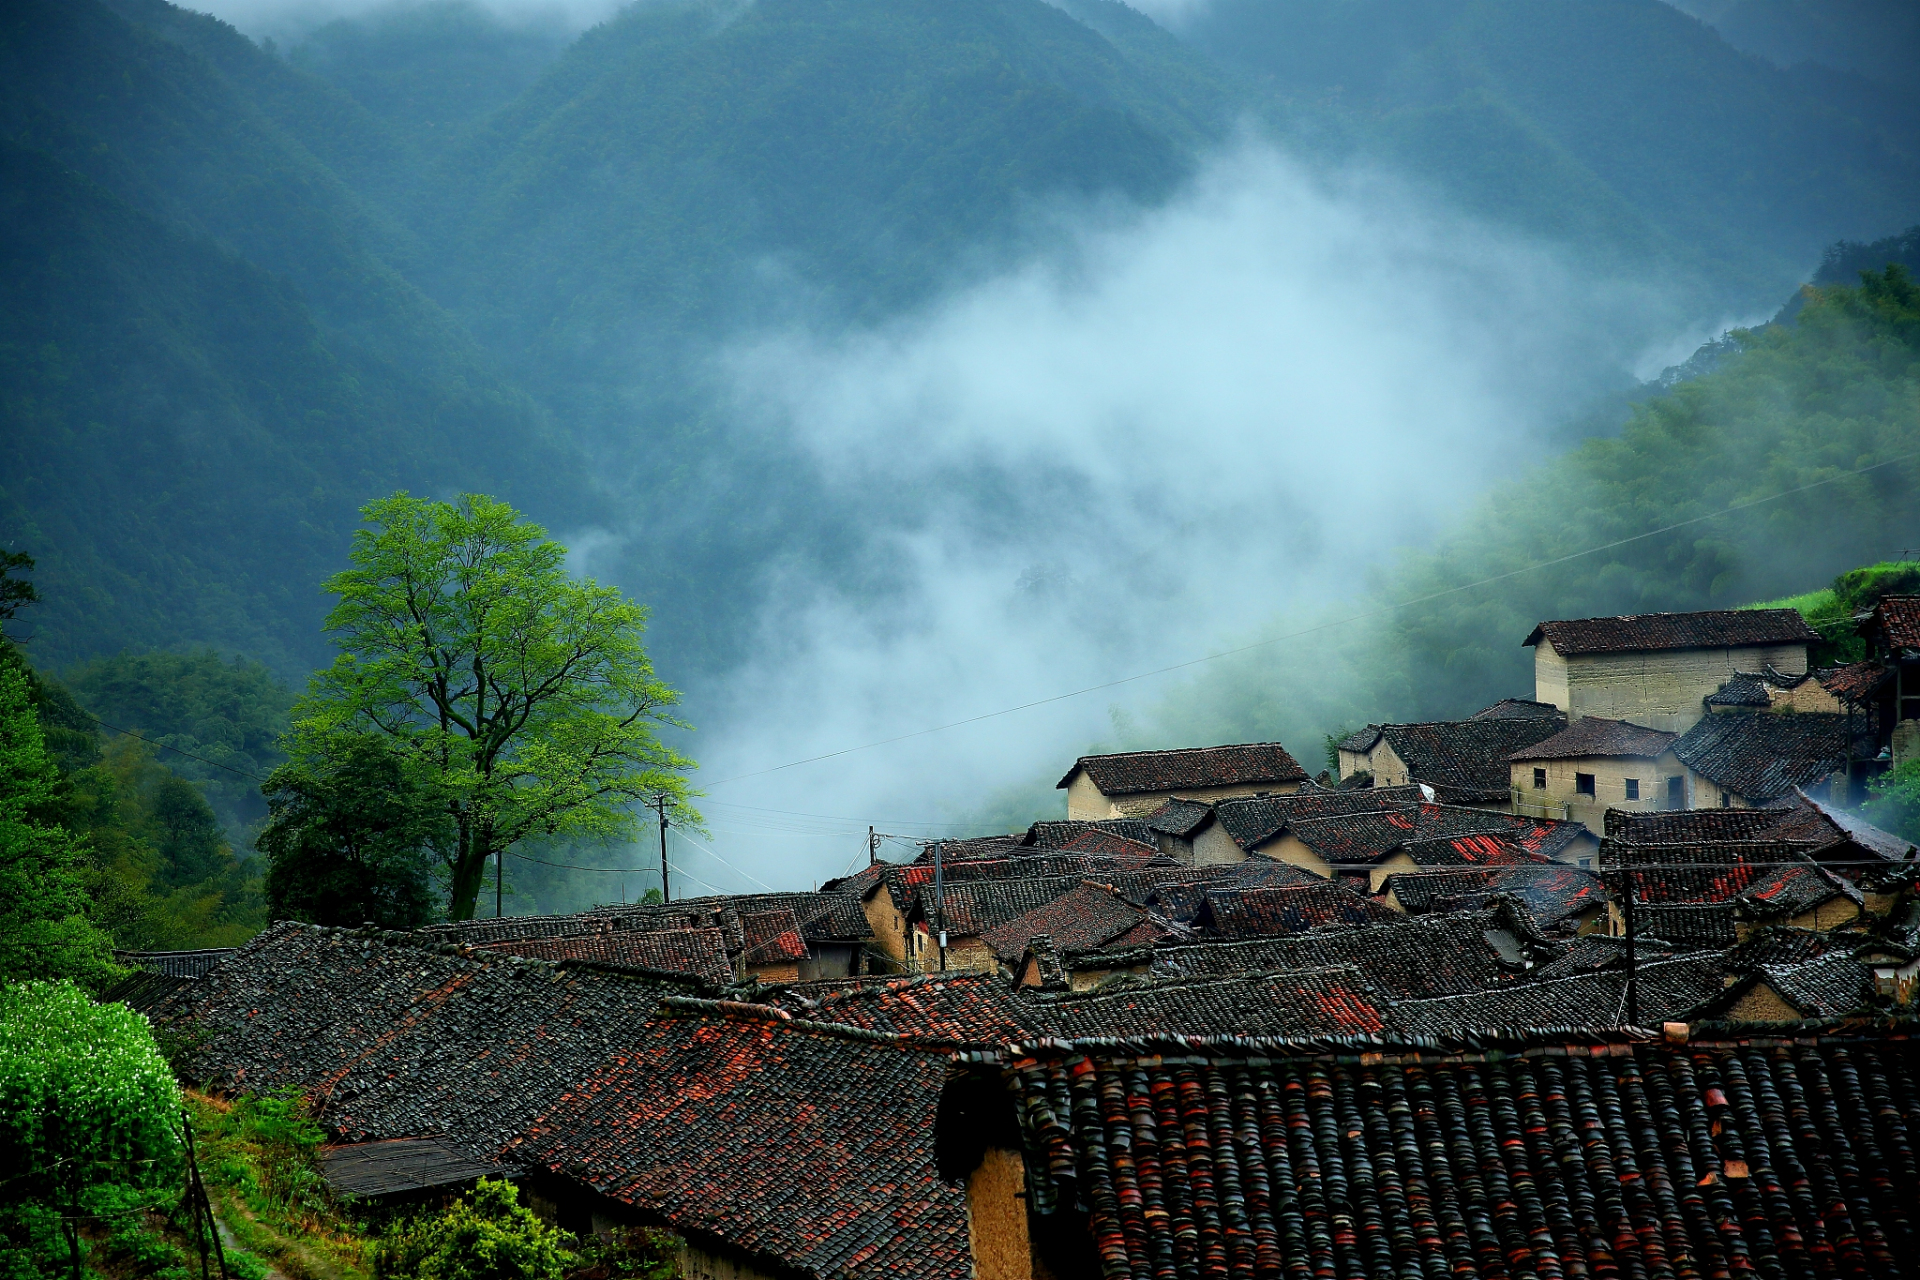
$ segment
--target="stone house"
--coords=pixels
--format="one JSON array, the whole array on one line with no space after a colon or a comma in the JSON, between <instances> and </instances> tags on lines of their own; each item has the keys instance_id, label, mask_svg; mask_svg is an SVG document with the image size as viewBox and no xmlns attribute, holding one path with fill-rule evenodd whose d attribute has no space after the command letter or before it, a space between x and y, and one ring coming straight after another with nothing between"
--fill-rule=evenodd
<instances>
[{"instance_id":1,"label":"stone house","mask_svg":"<svg viewBox=\"0 0 1920 1280\"><path fill-rule=\"evenodd\" d=\"M1675 733L1597 716L1587 716L1553 736L1513 753L1509 761L1512 812L1578 822L1597 835L1603 832L1607 810L1650 811L1687 808L1687 770L1674 754Z\"/></svg>"},{"instance_id":2,"label":"stone house","mask_svg":"<svg viewBox=\"0 0 1920 1280\"><path fill-rule=\"evenodd\" d=\"M1280 743L1255 743L1202 748L1132 752L1080 758L1056 786L1067 791L1068 819L1106 819L1149 815L1174 796L1203 800L1262 794L1287 794L1296 791L1309 775Z\"/></svg>"},{"instance_id":3,"label":"stone house","mask_svg":"<svg viewBox=\"0 0 1920 1280\"><path fill-rule=\"evenodd\" d=\"M1557 708L1536 703L1506 702L1466 721L1370 725L1337 743L1340 774L1343 783L1366 777L1368 786L1425 785L1441 803L1505 809L1509 802L1508 760L1512 753L1556 734L1567 726L1567 716ZM1518 710L1533 711L1528 715L1514 714Z\"/></svg>"},{"instance_id":4,"label":"stone house","mask_svg":"<svg viewBox=\"0 0 1920 1280\"><path fill-rule=\"evenodd\" d=\"M1820 638L1795 609L1776 609L1639 615L1541 622L1522 643L1535 648L1536 699L1559 707L1573 720L1595 715L1681 733L1707 713L1703 701L1738 673L1771 669L1789 676L1808 672L1808 646Z\"/></svg>"}]
</instances>

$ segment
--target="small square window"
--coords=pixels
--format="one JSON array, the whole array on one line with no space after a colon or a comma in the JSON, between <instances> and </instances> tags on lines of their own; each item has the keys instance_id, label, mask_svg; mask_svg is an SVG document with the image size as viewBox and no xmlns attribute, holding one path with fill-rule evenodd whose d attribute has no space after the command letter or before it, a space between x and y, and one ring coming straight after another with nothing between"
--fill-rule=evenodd
<instances>
[{"instance_id":1,"label":"small square window","mask_svg":"<svg viewBox=\"0 0 1920 1280\"><path fill-rule=\"evenodd\" d=\"M1640 798L1639 779L1629 778L1625 780L1625 799L1630 800L1636 800Z\"/></svg>"},{"instance_id":2,"label":"small square window","mask_svg":"<svg viewBox=\"0 0 1920 1280\"><path fill-rule=\"evenodd\" d=\"M1576 790L1580 795L1591 796L1596 795L1595 776L1588 773L1576 773Z\"/></svg>"},{"instance_id":3,"label":"small square window","mask_svg":"<svg viewBox=\"0 0 1920 1280\"><path fill-rule=\"evenodd\" d=\"M1533 788L1538 789L1545 789L1547 785L1547 770L1542 767L1535 767L1533 771Z\"/></svg>"}]
</instances>

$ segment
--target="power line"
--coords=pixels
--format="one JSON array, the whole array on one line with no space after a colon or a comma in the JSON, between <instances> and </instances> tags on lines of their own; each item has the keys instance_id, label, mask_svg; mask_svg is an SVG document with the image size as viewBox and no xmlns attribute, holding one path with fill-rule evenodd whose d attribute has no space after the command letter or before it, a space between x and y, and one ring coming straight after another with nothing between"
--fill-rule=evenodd
<instances>
[{"instance_id":1,"label":"power line","mask_svg":"<svg viewBox=\"0 0 1920 1280\"><path fill-rule=\"evenodd\" d=\"M1914 451L1761 498L1734 504L1712 513L1676 522L1662 527L1407 600L1379 606L1352 615L1170 665L939 725L746 773L733 775L705 785L716 786L774 773L997 718L1192 667L1408 608L1654 537L1919 457L1920 451Z\"/></svg>"}]
</instances>

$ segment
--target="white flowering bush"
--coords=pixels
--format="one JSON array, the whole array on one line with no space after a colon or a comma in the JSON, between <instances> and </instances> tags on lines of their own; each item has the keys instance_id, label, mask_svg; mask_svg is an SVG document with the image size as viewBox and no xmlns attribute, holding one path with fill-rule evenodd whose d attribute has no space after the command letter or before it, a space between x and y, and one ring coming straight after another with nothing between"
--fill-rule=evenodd
<instances>
[{"instance_id":1,"label":"white flowering bush","mask_svg":"<svg viewBox=\"0 0 1920 1280\"><path fill-rule=\"evenodd\" d=\"M138 1212L141 1204L162 1205L179 1185L182 1160L180 1097L146 1019L118 1004L97 1004L69 981L25 983L0 989L0 1176L6 1186L0 1204L0 1278L77 1268L81 1253L81 1224ZM46 1257L56 1247L65 1258Z\"/></svg>"}]
</instances>

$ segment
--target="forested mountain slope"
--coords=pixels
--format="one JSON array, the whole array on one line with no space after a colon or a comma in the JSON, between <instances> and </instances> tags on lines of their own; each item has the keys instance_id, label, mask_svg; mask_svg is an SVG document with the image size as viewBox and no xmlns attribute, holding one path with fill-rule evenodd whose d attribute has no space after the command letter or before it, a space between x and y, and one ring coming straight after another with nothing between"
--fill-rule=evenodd
<instances>
[{"instance_id":1,"label":"forested mountain slope","mask_svg":"<svg viewBox=\"0 0 1920 1280\"><path fill-rule=\"evenodd\" d=\"M398 486L491 488L540 506L540 496L580 488L572 447L553 436L536 406L490 369L490 359L378 252L397 236L298 135L303 133L347 169L379 148L379 125L323 85L302 79L228 28L148 0L136 6L160 25L137 24L94 0L26 1L0 18L0 257L0 520L8 543L37 555L52 606L37 615L36 659L55 663L116 649L200 642L247 651L295 675L320 656L318 579L340 558L359 503Z\"/></svg>"},{"instance_id":2,"label":"forested mountain slope","mask_svg":"<svg viewBox=\"0 0 1920 1280\"><path fill-rule=\"evenodd\" d=\"M1920 205L1920 138L1908 116L1875 116L1860 96L1737 51L1707 26L1660 0L1358 0L1334 5L1304 0L1209 0L1181 30L1197 47L1256 78L1292 109L1332 120L1358 144L1432 180L1472 207L1581 241L1620 262L1667 259L1731 306L1754 306L1754 290L1783 291L1837 238L1873 238L1909 222Z\"/></svg>"},{"instance_id":3,"label":"forested mountain slope","mask_svg":"<svg viewBox=\"0 0 1920 1280\"><path fill-rule=\"evenodd\" d=\"M1170 73L1184 54L1171 38L1109 0L1096 0L1160 54L1156 66L1039 0L704 0L690 5L635 5L582 37L538 83L445 162L421 207L423 220L451 230L431 284L494 347L527 350L529 365L560 362L534 378L562 376L609 357L623 361L689 326L710 333L778 309L781 276L833 308L872 318L925 296L970 252L989 251L1031 199L1110 194L1151 202L1188 172L1196 147L1223 134L1236 105L1207 72Z\"/></svg>"}]
</instances>

